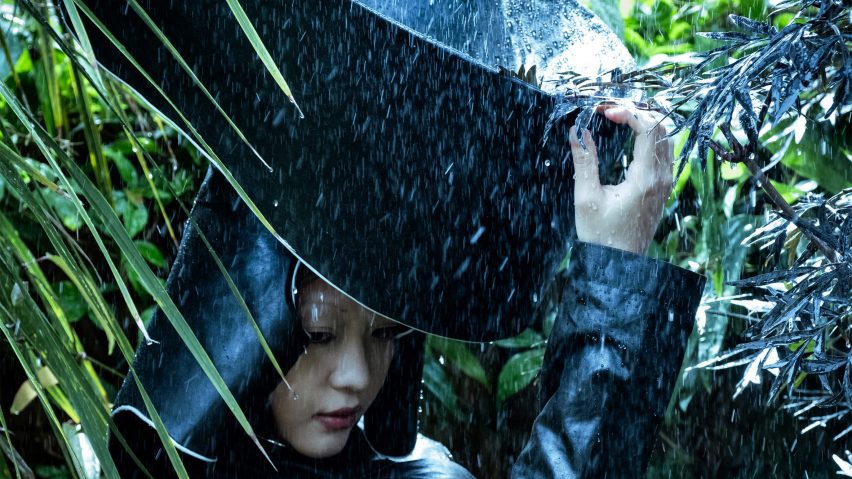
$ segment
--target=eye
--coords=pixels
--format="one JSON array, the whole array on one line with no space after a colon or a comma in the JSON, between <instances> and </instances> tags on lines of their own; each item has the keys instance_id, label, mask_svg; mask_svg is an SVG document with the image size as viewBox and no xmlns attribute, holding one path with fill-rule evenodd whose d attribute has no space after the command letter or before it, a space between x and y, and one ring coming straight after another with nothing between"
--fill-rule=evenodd
<instances>
[{"instance_id":1,"label":"eye","mask_svg":"<svg viewBox=\"0 0 852 479\"><path fill-rule=\"evenodd\" d=\"M335 335L331 332L327 331L309 331L305 330L305 332L308 336L310 344L315 344L319 345L331 343L335 339Z\"/></svg>"},{"instance_id":2,"label":"eye","mask_svg":"<svg viewBox=\"0 0 852 479\"><path fill-rule=\"evenodd\" d=\"M373 330L372 335L373 337L381 340L388 341L395 340L404 334L409 331L409 328L399 325L392 325L394 326L381 327Z\"/></svg>"}]
</instances>

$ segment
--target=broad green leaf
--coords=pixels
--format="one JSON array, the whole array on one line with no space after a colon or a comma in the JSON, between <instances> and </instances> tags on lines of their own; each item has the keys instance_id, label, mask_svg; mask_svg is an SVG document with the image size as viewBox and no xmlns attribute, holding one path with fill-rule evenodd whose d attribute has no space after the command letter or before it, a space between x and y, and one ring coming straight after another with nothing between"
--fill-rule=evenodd
<instances>
[{"instance_id":1,"label":"broad green leaf","mask_svg":"<svg viewBox=\"0 0 852 479\"><path fill-rule=\"evenodd\" d=\"M139 182L138 172L130 160L128 160L124 153L114 147L115 143L103 147L104 155L112 161L125 185L130 187L134 187L138 186ZM118 192L114 192L115 196Z\"/></svg>"},{"instance_id":2,"label":"broad green leaf","mask_svg":"<svg viewBox=\"0 0 852 479\"><path fill-rule=\"evenodd\" d=\"M459 400L444 369L432 355L426 354L423 373L423 383L425 387L445 408L456 420L461 420L461 411L459 405Z\"/></svg>"},{"instance_id":3,"label":"broad green leaf","mask_svg":"<svg viewBox=\"0 0 852 479\"><path fill-rule=\"evenodd\" d=\"M144 230L148 221L148 210L142 202L138 203L128 202L128 207L122 217L127 233L131 238L134 237Z\"/></svg>"},{"instance_id":4,"label":"broad green leaf","mask_svg":"<svg viewBox=\"0 0 852 479\"><path fill-rule=\"evenodd\" d=\"M479 360L470 350L465 342L443 338L435 336L429 336L427 340L429 346L439 354L445 357L448 362L457 368L467 376L482 384L487 390L491 391L491 386L486 374Z\"/></svg>"},{"instance_id":5,"label":"broad green leaf","mask_svg":"<svg viewBox=\"0 0 852 479\"><path fill-rule=\"evenodd\" d=\"M41 190L40 192L45 200L52 208L57 216L65 227L72 231L78 231L83 225L83 221L73 203L68 196L65 196L45 190Z\"/></svg>"},{"instance_id":6,"label":"broad green leaf","mask_svg":"<svg viewBox=\"0 0 852 479\"><path fill-rule=\"evenodd\" d=\"M771 183L782 197L788 204L793 204L807 192L800 189L794 185L789 185L785 183L770 180Z\"/></svg>"},{"instance_id":7,"label":"broad green leaf","mask_svg":"<svg viewBox=\"0 0 852 479\"><path fill-rule=\"evenodd\" d=\"M161 268L165 268L168 266L167 262L162 253L157 246L150 242L141 240L136 240L134 243L142 256L147 262L156 267Z\"/></svg>"},{"instance_id":8,"label":"broad green leaf","mask_svg":"<svg viewBox=\"0 0 852 479\"><path fill-rule=\"evenodd\" d=\"M68 322L72 323L77 321L85 315L88 310L88 306L76 286L70 281L61 281L52 286L57 294L57 299L62 309L66 314Z\"/></svg>"},{"instance_id":9,"label":"broad green leaf","mask_svg":"<svg viewBox=\"0 0 852 479\"><path fill-rule=\"evenodd\" d=\"M497 400L498 404L502 404L505 400L512 396L531 383L538 374L542 366L545 351L545 347L540 347L513 355L505 364L500 372L498 379L497 394Z\"/></svg>"},{"instance_id":10,"label":"broad green leaf","mask_svg":"<svg viewBox=\"0 0 852 479\"><path fill-rule=\"evenodd\" d=\"M720 166L720 174L723 179L728 180L739 180L745 178L749 175L748 168L742 163L735 163L723 162Z\"/></svg>"},{"instance_id":11,"label":"broad green leaf","mask_svg":"<svg viewBox=\"0 0 852 479\"><path fill-rule=\"evenodd\" d=\"M530 348L541 344L544 342L544 338L537 332L531 329L527 328L520 334L512 338L501 340L493 342L498 346L508 348Z\"/></svg>"}]
</instances>

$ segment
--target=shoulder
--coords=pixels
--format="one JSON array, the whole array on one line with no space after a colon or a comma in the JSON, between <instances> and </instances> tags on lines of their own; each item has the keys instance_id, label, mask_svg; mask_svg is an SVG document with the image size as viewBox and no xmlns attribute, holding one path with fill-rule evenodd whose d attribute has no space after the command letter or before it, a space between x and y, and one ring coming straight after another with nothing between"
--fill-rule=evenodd
<instances>
[{"instance_id":1,"label":"shoulder","mask_svg":"<svg viewBox=\"0 0 852 479\"><path fill-rule=\"evenodd\" d=\"M414 450L408 456L396 457L376 456L373 460L371 470L375 477L390 479L402 478L425 479L471 479L475 477L461 465L453 461L452 456L447 448L440 443L418 433L418 435Z\"/></svg>"}]
</instances>

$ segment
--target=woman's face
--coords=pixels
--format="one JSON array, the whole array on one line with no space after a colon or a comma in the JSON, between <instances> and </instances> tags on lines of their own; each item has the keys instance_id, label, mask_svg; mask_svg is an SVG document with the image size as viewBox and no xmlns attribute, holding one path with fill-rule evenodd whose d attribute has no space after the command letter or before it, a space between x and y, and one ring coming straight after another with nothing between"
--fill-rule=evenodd
<instances>
[{"instance_id":1,"label":"woman's face","mask_svg":"<svg viewBox=\"0 0 852 479\"><path fill-rule=\"evenodd\" d=\"M393 357L395 339L404 329L397 323L374 315L321 280L314 277L299 289L297 310L304 330L309 337L307 350L286 374L285 378L292 388L292 392L282 381L272 394L272 410L280 436L301 454L316 458L333 456L342 450L352 429L374 400L383 384Z\"/></svg>"}]
</instances>

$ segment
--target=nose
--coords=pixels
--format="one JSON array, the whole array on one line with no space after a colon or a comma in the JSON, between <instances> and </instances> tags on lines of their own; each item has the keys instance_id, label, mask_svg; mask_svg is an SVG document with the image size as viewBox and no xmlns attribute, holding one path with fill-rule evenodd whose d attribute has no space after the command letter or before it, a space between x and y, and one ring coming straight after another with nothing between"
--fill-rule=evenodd
<instances>
[{"instance_id":1,"label":"nose","mask_svg":"<svg viewBox=\"0 0 852 479\"><path fill-rule=\"evenodd\" d=\"M370 380L370 370L367 355L364 344L359 340L350 340L345 343L339 351L336 366L329 378L331 386L336 389L347 389L353 391L359 391L368 387Z\"/></svg>"}]
</instances>

